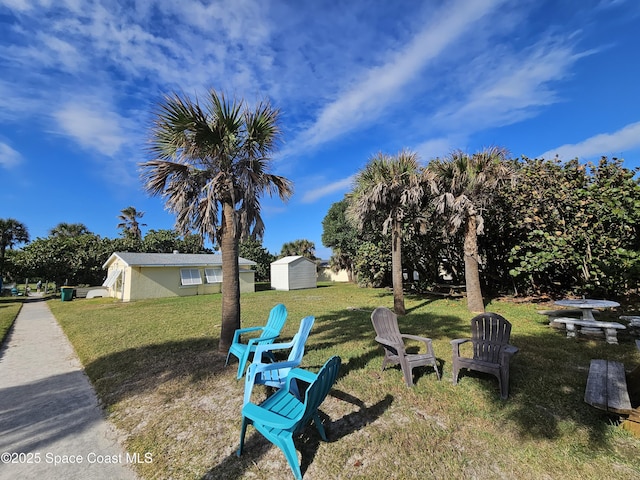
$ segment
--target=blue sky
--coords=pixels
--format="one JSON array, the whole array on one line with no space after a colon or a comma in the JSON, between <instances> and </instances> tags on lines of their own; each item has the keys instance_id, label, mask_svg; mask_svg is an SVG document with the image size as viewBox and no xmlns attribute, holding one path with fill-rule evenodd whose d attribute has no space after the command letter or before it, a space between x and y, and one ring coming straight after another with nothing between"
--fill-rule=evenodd
<instances>
[{"instance_id":1,"label":"blue sky","mask_svg":"<svg viewBox=\"0 0 640 480\"><path fill-rule=\"evenodd\" d=\"M216 1L135 0L114 2L87 0L0 0L0 218L16 218L27 226L32 238L43 237L59 222L81 223L100 236L116 237L119 212L130 205L145 213L143 230L172 228L174 221L159 198L148 198L139 179L138 163L149 159L146 152L151 110L163 93L175 90L201 96L210 86L253 103L266 98L282 111L283 141L273 163L273 172L291 179L296 192L287 204L267 198L262 201L266 231L263 245L276 254L284 242L305 238L315 242L318 256L327 259L331 252L321 244L322 221L331 205L349 191L353 175L377 152L395 153L404 147L416 151L424 163L458 148L471 153L493 144L505 147L515 156L594 160L603 155L624 158L626 167L640 166L640 5L636 0L560 0L344 1L250 0Z\"/></svg>"}]
</instances>

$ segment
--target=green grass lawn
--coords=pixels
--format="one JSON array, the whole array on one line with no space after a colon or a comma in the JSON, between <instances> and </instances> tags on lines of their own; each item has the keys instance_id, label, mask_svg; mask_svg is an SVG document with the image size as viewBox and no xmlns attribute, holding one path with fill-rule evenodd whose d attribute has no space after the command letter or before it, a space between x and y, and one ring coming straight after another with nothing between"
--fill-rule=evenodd
<instances>
[{"instance_id":1,"label":"green grass lawn","mask_svg":"<svg viewBox=\"0 0 640 480\"><path fill-rule=\"evenodd\" d=\"M381 371L382 351L375 342L369 313L378 305L392 306L392 296L387 290L361 289L349 284L334 284L308 290L286 292L264 291L242 295L242 326L263 325L271 308L282 301L290 313L282 337L291 339L304 315L314 315L317 319L309 337L303 367L315 371L332 355L341 355L343 363L339 380L321 408L329 442L322 442L312 426L296 442L306 478L437 478L618 479L640 478L640 440L615 425L617 419L585 404L583 398L590 358L622 360L628 368L640 364L640 358L630 338L621 337L620 345L608 345L602 340L570 339L545 324L546 318L536 313L540 305L495 300L486 309L502 314L513 323L511 343L520 348L511 365L510 399L501 402L496 378L474 373L463 375L456 387L451 382L451 339L469 336L469 315L464 301L414 296L406 297L407 315L399 319L401 331L432 338L436 355L443 364L443 379L438 381L431 368L419 369L415 388L406 388L399 367ZM136 466L141 477L147 479L292 478L284 455L249 426L244 456L237 457L244 383L235 379L237 360L225 368L225 357L216 352L220 330L221 296L212 295L122 303L107 299L48 302L68 335L112 420L123 433L128 453L152 454L153 462ZM266 389L257 386L254 402L266 397Z\"/></svg>"},{"instance_id":2,"label":"green grass lawn","mask_svg":"<svg viewBox=\"0 0 640 480\"><path fill-rule=\"evenodd\" d=\"M10 297L0 298L0 344L1 346L19 312L22 305L22 302Z\"/></svg>"}]
</instances>

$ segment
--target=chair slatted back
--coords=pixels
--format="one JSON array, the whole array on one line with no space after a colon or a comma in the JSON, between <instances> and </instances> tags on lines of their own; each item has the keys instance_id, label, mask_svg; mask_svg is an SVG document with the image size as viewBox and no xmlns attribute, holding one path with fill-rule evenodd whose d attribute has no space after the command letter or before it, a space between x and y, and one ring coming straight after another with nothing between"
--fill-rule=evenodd
<instances>
[{"instance_id":1,"label":"chair slatted back","mask_svg":"<svg viewBox=\"0 0 640 480\"><path fill-rule=\"evenodd\" d=\"M282 329L287 318L287 309L283 304L279 304L271 309L268 320L260 336L265 338L272 337L277 337ZM270 339L259 343L265 344L269 344L273 343L275 339Z\"/></svg>"},{"instance_id":2,"label":"chair slatted back","mask_svg":"<svg viewBox=\"0 0 640 480\"><path fill-rule=\"evenodd\" d=\"M298 361L298 365L300 363L304 354L305 345L316 317L308 316L301 320L299 331L294 336L292 340L294 345L292 347L288 357L288 361Z\"/></svg>"},{"instance_id":3,"label":"chair slatted back","mask_svg":"<svg viewBox=\"0 0 640 480\"><path fill-rule=\"evenodd\" d=\"M316 412L328 394L336 380L338 375L342 359L338 356L333 356L325 363L318 373L316 378L306 390L304 404L305 408L305 412L298 424L297 430L302 429Z\"/></svg>"},{"instance_id":4,"label":"chair slatted back","mask_svg":"<svg viewBox=\"0 0 640 480\"><path fill-rule=\"evenodd\" d=\"M399 345L403 345L403 340L400 333L397 320L397 315L390 310L384 307L377 307L372 313L371 318L373 326L377 336L388 340L392 343ZM400 353L393 350L393 354L397 355ZM387 348L391 347L383 346Z\"/></svg>"},{"instance_id":5,"label":"chair slatted back","mask_svg":"<svg viewBox=\"0 0 640 480\"><path fill-rule=\"evenodd\" d=\"M494 313L483 313L471 319L471 333L474 352L474 359L485 361L492 363L500 363L500 355L503 347L509 343L511 330L511 324L503 317Z\"/></svg>"}]
</instances>

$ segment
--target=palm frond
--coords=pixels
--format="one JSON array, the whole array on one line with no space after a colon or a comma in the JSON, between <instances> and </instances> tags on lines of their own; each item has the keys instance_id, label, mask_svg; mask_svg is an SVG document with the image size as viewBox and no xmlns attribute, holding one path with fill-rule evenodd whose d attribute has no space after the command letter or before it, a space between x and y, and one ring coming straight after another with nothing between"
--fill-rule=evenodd
<instances>
[{"instance_id":1,"label":"palm frond","mask_svg":"<svg viewBox=\"0 0 640 480\"><path fill-rule=\"evenodd\" d=\"M164 197L166 208L176 214L176 226L182 232L195 228L215 244L222 230L221 213L223 204L232 205L239 210L234 215L234 224L244 231L262 233L265 227L260 215L260 197L265 193L276 194L283 200L289 199L293 191L292 183L286 178L269 173L270 156L274 150L280 134L278 123L280 113L267 102L262 102L253 110L248 109L243 102L228 98L211 89L202 105L197 101L176 93L166 95L156 110L151 130L149 152L153 159L141 164L142 176L147 193Z\"/></svg>"},{"instance_id":2,"label":"palm frond","mask_svg":"<svg viewBox=\"0 0 640 480\"><path fill-rule=\"evenodd\" d=\"M506 161L508 153L504 148L492 147L476 153L471 156L461 151L454 151L444 159L437 159L431 162L427 168L433 175L439 194L434 201L437 212L441 214L448 212L450 226L453 233L465 223L465 219L472 215L477 217L478 233L482 233L484 222L480 212L491 200L494 190L506 182L513 180L514 174L510 163Z\"/></svg>"}]
</instances>

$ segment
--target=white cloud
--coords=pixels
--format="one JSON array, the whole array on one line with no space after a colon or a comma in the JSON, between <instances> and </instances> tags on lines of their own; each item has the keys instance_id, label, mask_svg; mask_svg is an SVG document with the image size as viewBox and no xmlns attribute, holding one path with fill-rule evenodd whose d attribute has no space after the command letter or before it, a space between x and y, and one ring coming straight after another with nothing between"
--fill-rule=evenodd
<instances>
[{"instance_id":1,"label":"white cloud","mask_svg":"<svg viewBox=\"0 0 640 480\"><path fill-rule=\"evenodd\" d=\"M0 5L3 5L11 9L23 12L30 10L34 7L29 0L0 0Z\"/></svg>"},{"instance_id":2,"label":"white cloud","mask_svg":"<svg viewBox=\"0 0 640 480\"><path fill-rule=\"evenodd\" d=\"M301 199L302 203L312 203L323 197L342 191L347 191L352 186L354 177L353 175L348 177L306 192Z\"/></svg>"},{"instance_id":3,"label":"white cloud","mask_svg":"<svg viewBox=\"0 0 640 480\"><path fill-rule=\"evenodd\" d=\"M88 150L108 156L115 156L126 141L124 130L125 119L117 113L110 110L108 105L96 100L90 100L85 102L72 102L65 105L53 115L61 128L61 132L72 138L83 147Z\"/></svg>"},{"instance_id":4,"label":"white cloud","mask_svg":"<svg viewBox=\"0 0 640 480\"><path fill-rule=\"evenodd\" d=\"M13 68L0 81L0 121L30 117L42 122L52 111L57 133L63 133L86 149L111 157L124 154L136 143L130 133L142 130L143 116L132 114L132 108L148 111L151 102L169 89L180 89L190 96L211 86L250 100L267 94L288 116L285 124L287 143L278 158L302 154L314 147L372 125L389 125L386 135L414 145L425 161L463 146L473 133L521 120L562 99L553 83L568 77L572 66L584 54L576 53L569 33L565 39L553 36L528 48L537 36L512 42L514 30L524 37L527 31L518 31L533 9L531 2L516 5L505 0L454 0L436 9L429 3L417 8L410 0L401 6L381 3L372 8L367 2L347 2L338 9L310 3L303 8L286 2L267 4L258 0L237 0L230 9L226 0L184 3L156 0L135 0L133 7L90 0L0 0L0 4L18 11L0 50L0 60ZM307 203L330 193L330 185L307 192L302 198ZM103 99L99 103L67 100L77 93ZM394 10L394 26L388 22L390 10Z\"/></svg>"},{"instance_id":5,"label":"white cloud","mask_svg":"<svg viewBox=\"0 0 640 480\"><path fill-rule=\"evenodd\" d=\"M464 149L472 135L489 129L513 124L538 114L541 109L564 100L558 91L561 82L571 76L573 65L582 58L591 55L595 51L576 52L574 44L576 36L570 33L566 36L548 37L523 50L511 49L500 43L494 45L487 54L479 55L468 63L462 63L463 68L449 75L447 87L449 91L445 100L435 112L421 115L414 120L414 129L429 132L434 137L420 141L415 148L424 160L449 153L454 149Z\"/></svg>"},{"instance_id":6,"label":"white cloud","mask_svg":"<svg viewBox=\"0 0 640 480\"><path fill-rule=\"evenodd\" d=\"M574 144L566 144L540 154L537 158L552 158L557 155L562 159L567 160L575 158L590 158L604 156L619 156L625 151L640 148L640 122L634 122L613 133L604 133L593 136L581 142Z\"/></svg>"},{"instance_id":7,"label":"white cloud","mask_svg":"<svg viewBox=\"0 0 640 480\"><path fill-rule=\"evenodd\" d=\"M411 148L419 155L421 160L426 164L432 159L439 157L443 157L450 153L454 150L461 147L462 137L444 137L440 138L434 138L423 142Z\"/></svg>"},{"instance_id":8,"label":"white cloud","mask_svg":"<svg viewBox=\"0 0 640 480\"><path fill-rule=\"evenodd\" d=\"M569 39L557 38L550 40L544 40L534 45L526 51L495 52L476 61L466 72L466 76L474 78L478 82L467 91L463 91L463 100L448 104L433 117L432 123L444 129L470 133L490 128L512 124L535 115L540 108L562 101L552 86L570 75L571 67L581 58L593 52L575 53Z\"/></svg>"},{"instance_id":9,"label":"white cloud","mask_svg":"<svg viewBox=\"0 0 640 480\"><path fill-rule=\"evenodd\" d=\"M0 166L7 168L12 168L17 166L24 160L21 154L5 143L0 142Z\"/></svg>"},{"instance_id":10,"label":"white cloud","mask_svg":"<svg viewBox=\"0 0 640 480\"><path fill-rule=\"evenodd\" d=\"M213 24L219 29L223 31L224 36L237 43L239 42L257 46L263 43L269 39L270 29L269 23L264 21L267 16L268 4L259 0L235 0L231 9L227 0L209 2L205 5L199 2L194 2L187 8L180 2L169 2L160 6L160 8L177 16L190 25L198 28L203 32L209 32Z\"/></svg>"},{"instance_id":11,"label":"white cloud","mask_svg":"<svg viewBox=\"0 0 640 480\"><path fill-rule=\"evenodd\" d=\"M403 96L402 90L409 82L413 81L422 70L446 51L446 49L474 29L474 24L487 16L503 2L499 0L488 0L484 1L458 1L437 12L403 49L392 53L384 65L373 67L363 75L362 79L338 96L334 101L323 108L313 125L299 135L298 139L293 143L296 149L312 147L333 139L365 124L373 122L385 107Z\"/></svg>"}]
</instances>

